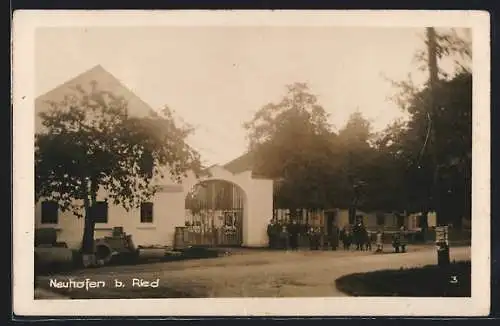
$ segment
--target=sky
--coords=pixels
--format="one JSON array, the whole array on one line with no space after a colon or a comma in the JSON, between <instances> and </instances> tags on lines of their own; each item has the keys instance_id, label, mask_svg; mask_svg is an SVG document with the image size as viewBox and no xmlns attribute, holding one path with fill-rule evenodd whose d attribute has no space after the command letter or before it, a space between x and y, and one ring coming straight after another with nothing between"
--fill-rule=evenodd
<instances>
[{"instance_id":1,"label":"sky","mask_svg":"<svg viewBox=\"0 0 500 326\"><path fill-rule=\"evenodd\" d=\"M371 121L374 131L381 130L389 123L406 115L389 98L396 90L383 76L396 80L405 80L410 72L417 83L423 82L427 76L418 70L413 56L418 49L424 49L424 29L406 28L373 28L331 27L154 27L40 28L36 34L36 79L35 84L37 96L45 93L83 72L99 64L153 108L158 109L166 105L185 121L196 128L195 134L189 138L189 143L200 152L204 164L223 164L243 154L247 147L246 132L241 124L251 119L254 113L267 103L279 101L285 94L285 85L296 82L306 82L331 117L331 122L338 130L344 125L351 113L358 110Z\"/></svg>"}]
</instances>

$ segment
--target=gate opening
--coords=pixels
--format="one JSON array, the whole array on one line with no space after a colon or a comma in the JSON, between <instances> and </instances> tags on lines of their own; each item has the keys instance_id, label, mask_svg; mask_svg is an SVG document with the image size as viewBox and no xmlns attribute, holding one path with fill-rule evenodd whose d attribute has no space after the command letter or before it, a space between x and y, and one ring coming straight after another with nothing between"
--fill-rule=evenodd
<instances>
[{"instance_id":1,"label":"gate opening","mask_svg":"<svg viewBox=\"0 0 500 326\"><path fill-rule=\"evenodd\" d=\"M244 206L244 194L242 189L238 186L228 181L220 180L210 180L198 183L187 195L185 201L186 219L185 224L187 228L187 241L190 245L213 246L242 246Z\"/></svg>"}]
</instances>

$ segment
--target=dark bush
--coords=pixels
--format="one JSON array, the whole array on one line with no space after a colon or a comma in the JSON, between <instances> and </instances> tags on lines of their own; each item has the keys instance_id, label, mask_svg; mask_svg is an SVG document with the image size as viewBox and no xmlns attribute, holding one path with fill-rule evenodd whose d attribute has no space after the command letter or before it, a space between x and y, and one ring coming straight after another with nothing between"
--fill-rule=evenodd
<instances>
[{"instance_id":1,"label":"dark bush","mask_svg":"<svg viewBox=\"0 0 500 326\"><path fill-rule=\"evenodd\" d=\"M384 270L372 272L351 274L338 278L335 282L338 289L343 292L355 296L397 296L420 297L471 297L471 266L470 261L464 262L453 263L446 267L440 267L436 265L431 265L419 268L404 269L396 270Z\"/></svg>"},{"instance_id":2,"label":"dark bush","mask_svg":"<svg viewBox=\"0 0 500 326\"><path fill-rule=\"evenodd\" d=\"M35 229L35 246L44 245L55 245L57 241L57 230L54 228L38 228L40 229Z\"/></svg>"},{"instance_id":3,"label":"dark bush","mask_svg":"<svg viewBox=\"0 0 500 326\"><path fill-rule=\"evenodd\" d=\"M218 251L206 247L200 246L191 246L193 247L188 247L182 250L181 250L183 258L211 258L218 257L219 255Z\"/></svg>"}]
</instances>

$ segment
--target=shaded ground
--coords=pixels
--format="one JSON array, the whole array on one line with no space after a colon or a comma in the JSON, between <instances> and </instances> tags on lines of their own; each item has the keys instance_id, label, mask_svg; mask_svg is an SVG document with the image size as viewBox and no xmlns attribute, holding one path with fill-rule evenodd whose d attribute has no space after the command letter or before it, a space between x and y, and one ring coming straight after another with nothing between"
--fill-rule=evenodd
<instances>
[{"instance_id":1,"label":"shaded ground","mask_svg":"<svg viewBox=\"0 0 500 326\"><path fill-rule=\"evenodd\" d=\"M417 267L436 263L437 255L434 246L411 246L408 253L396 254L375 254L371 252L315 251L284 252L280 251L240 250L232 250L230 255L218 258L127 266L114 266L76 271L65 275L41 276L37 278L36 286L63 294L71 298L157 298L180 297L298 297L343 296L347 295L336 289L335 280L343 275L386 269L398 269L402 267ZM105 281L107 286L97 289L60 289L50 288L50 280L64 281L70 279L78 281L88 278L94 281ZM470 247L455 247L450 250L451 260L470 260ZM132 287L133 278L148 280L159 280L159 287L155 288ZM117 288L113 286L115 278L126 284L126 288Z\"/></svg>"},{"instance_id":2,"label":"shaded ground","mask_svg":"<svg viewBox=\"0 0 500 326\"><path fill-rule=\"evenodd\" d=\"M417 297L471 297L471 266L470 262L458 262L445 267L439 267L436 265L430 265L422 267L399 270L386 270L364 273L360 273L352 274L340 277L336 281L337 288L344 292L354 296L394 296Z\"/></svg>"}]
</instances>

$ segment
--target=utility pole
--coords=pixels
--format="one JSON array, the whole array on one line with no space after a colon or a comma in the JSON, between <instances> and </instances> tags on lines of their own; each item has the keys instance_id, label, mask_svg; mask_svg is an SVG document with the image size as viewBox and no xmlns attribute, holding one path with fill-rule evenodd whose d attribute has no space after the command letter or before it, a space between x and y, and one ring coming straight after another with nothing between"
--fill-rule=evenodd
<instances>
[{"instance_id":1,"label":"utility pole","mask_svg":"<svg viewBox=\"0 0 500 326\"><path fill-rule=\"evenodd\" d=\"M431 187L431 191L430 206L432 206L437 214L439 203L439 198L438 183L439 169L437 157L436 138L435 121L436 109L436 93L438 81L437 51L436 34L435 29L432 27L427 27L427 34L428 58L429 77L430 101L428 116L430 127L430 144L431 164L433 171L433 175ZM438 215L436 219L440 219Z\"/></svg>"},{"instance_id":2,"label":"utility pole","mask_svg":"<svg viewBox=\"0 0 500 326\"><path fill-rule=\"evenodd\" d=\"M431 89L434 90L438 81L437 53L437 48L436 33L434 27L427 27L428 53L429 77Z\"/></svg>"},{"instance_id":3,"label":"utility pole","mask_svg":"<svg viewBox=\"0 0 500 326\"><path fill-rule=\"evenodd\" d=\"M431 188L431 200L430 202L436 213L437 223L439 227L436 231L436 238L438 265L441 266L447 266L450 262L448 234L448 230L446 226L442 226L443 222L442 210L440 208L440 192L438 183L439 181L439 164L437 157L436 137L435 120L437 109L436 93L438 84L437 47L436 33L433 27L427 27L428 64L429 70L430 106L428 114L430 126L431 154L431 159L433 171L433 176ZM427 216L424 217L426 220Z\"/></svg>"}]
</instances>

